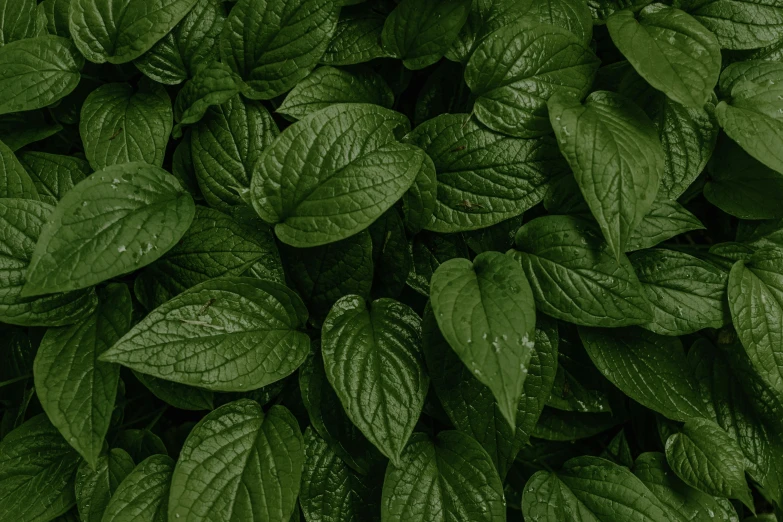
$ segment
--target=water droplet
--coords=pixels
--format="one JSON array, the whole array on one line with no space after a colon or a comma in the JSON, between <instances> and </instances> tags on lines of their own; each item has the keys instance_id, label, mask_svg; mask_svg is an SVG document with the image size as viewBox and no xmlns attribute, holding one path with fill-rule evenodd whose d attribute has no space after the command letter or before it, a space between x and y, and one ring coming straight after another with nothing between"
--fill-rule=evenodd
<instances>
[{"instance_id":1,"label":"water droplet","mask_svg":"<svg viewBox=\"0 0 783 522\"><path fill-rule=\"evenodd\" d=\"M123 245L122 245L118 247L117 250L120 253L122 253L126 251L126 247Z\"/></svg>"}]
</instances>

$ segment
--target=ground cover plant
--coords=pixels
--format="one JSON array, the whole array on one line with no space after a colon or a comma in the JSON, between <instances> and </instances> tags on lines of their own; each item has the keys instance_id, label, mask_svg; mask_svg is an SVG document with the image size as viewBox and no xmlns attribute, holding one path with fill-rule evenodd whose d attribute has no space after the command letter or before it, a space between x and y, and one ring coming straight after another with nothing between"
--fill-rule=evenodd
<instances>
[{"instance_id":1,"label":"ground cover plant","mask_svg":"<svg viewBox=\"0 0 783 522\"><path fill-rule=\"evenodd\" d=\"M0 0L0 522L504 522L775 522L783 507L783 0L237 0Z\"/></svg>"}]
</instances>

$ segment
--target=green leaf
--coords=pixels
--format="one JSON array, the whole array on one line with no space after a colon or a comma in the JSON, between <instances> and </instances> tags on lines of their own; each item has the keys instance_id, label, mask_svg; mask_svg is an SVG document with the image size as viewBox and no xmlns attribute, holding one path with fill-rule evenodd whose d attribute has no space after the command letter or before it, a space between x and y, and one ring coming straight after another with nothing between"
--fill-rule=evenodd
<instances>
[{"instance_id":1,"label":"green leaf","mask_svg":"<svg viewBox=\"0 0 783 522\"><path fill-rule=\"evenodd\" d=\"M129 454L121 449L113 449L96 461L93 469L84 461L77 470L75 485L76 499L80 517L83 522L101 522L106 508L112 496L122 481L133 471L135 465Z\"/></svg>"},{"instance_id":2,"label":"green leaf","mask_svg":"<svg viewBox=\"0 0 783 522\"><path fill-rule=\"evenodd\" d=\"M605 91L596 91L590 95L584 105L576 98L561 93L549 100L550 118L563 153L573 170L577 182L612 251L619 261L633 231L650 209L658 191L659 180L664 170L664 156L655 128L642 110L622 96Z\"/></svg>"},{"instance_id":3,"label":"green leaf","mask_svg":"<svg viewBox=\"0 0 783 522\"><path fill-rule=\"evenodd\" d=\"M171 135L175 138L181 137L183 126L199 122L206 114L210 107L226 103L240 93L242 83L238 76L225 65L219 62L214 62L205 67L195 75L193 79L187 82L177 96L174 108L174 117L177 122Z\"/></svg>"},{"instance_id":4,"label":"green leaf","mask_svg":"<svg viewBox=\"0 0 783 522\"><path fill-rule=\"evenodd\" d=\"M373 246L370 234L365 231L343 240L318 247L303 249L282 245L281 251L291 283L308 306L311 314L311 320L320 324L329 312L333 304L343 296L351 294L358 295L364 298L369 298L373 279L373 261L372 250Z\"/></svg>"},{"instance_id":5,"label":"green leaf","mask_svg":"<svg viewBox=\"0 0 783 522\"><path fill-rule=\"evenodd\" d=\"M441 334L431 308L426 307L422 325L424 353L434 389L446 413L456 428L474 438L486 450L502 479L506 476L518 452L528 441L552 387L556 372L558 343L556 321L544 317L538 318L534 346L529 365L529 370L517 408L516 426L513 430L504 418L490 389L483 385L462 362Z\"/></svg>"},{"instance_id":6,"label":"green leaf","mask_svg":"<svg viewBox=\"0 0 783 522\"><path fill-rule=\"evenodd\" d=\"M313 69L324 52L335 30L339 10L335 8L333 0L239 0L232 10L223 28L220 40L220 51L223 61L244 80L248 87L244 94L252 99L271 99L291 89Z\"/></svg>"},{"instance_id":7,"label":"green leaf","mask_svg":"<svg viewBox=\"0 0 783 522\"><path fill-rule=\"evenodd\" d=\"M192 224L175 246L161 258L142 270L137 277L134 286L136 297L148 310L152 310L185 290L205 281L219 277L241 275L257 262L262 261L268 266L277 266L282 273L281 262L271 232L257 228L250 223L235 219L217 210L196 205L195 215Z\"/></svg>"},{"instance_id":8,"label":"green leaf","mask_svg":"<svg viewBox=\"0 0 783 522\"><path fill-rule=\"evenodd\" d=\"M783 113L779 112L783 109L783 62L748 61L730 64L723 72L720 79L720 90L725 99L716 106L716 116L726 134L752 156L773 170L783 173Z\"/></svg>"},{"instance_id":9,"label":"green leaf","mask_svg":"<svg viewBox=\"0 0 783 522\"><path fill-rule=\"evenodd\" d=\"M76 471L80 461L79 457L51 424L43 413L32 418L8 434L0 443L0 519L17 522L42 522L50 520L68 511L75 503L74 483Z\"/></svg>"},{"instance_id":10,"label":"green leaf","mask_svg":"<svg viewBox=\"0 0 783 522\"><path fill-rule=\"evenodd\" d=\"M487 35L515 21L532 8L532 0L483 0L473 2L467 20L446 56L451 60L459 62L466 62L477 46Z\"/></svg>"},{"instance_id":11,"label":"green leaf","mask_svg":"<svg viewBox=\"0 0 783 522\"><path fill-rule=\"evenodd\" d=\"M36 391L45 412L64 437L85 459L95 469L110 425L120 374L119 366L98 361L98 357L110 347L130 329L132 310L131 296L126 285L112 284L98 291L98 306L93 314L71 326L49 329L44 335L36 356L34 370Z\"/></svg>"},{"instance_id":12,"label":"green leaf","mask_svg":"<svg viewBox=\"0 0 783 522\"><path fill-rule=\"evenodd\" d=\"M293 372L303 361L309 351L309 337L300 330L307 322L307 310L294 292L277 282L251 278L236 278L224 277L199 284L155 309L112 347L101 356L101 360L121 364L139 372L172 381L217 391L249 391L279 380Z\"/></svg>"},{"instance_id":13,"label":"green leaf","mask_svg":"<svg viewBox=\"0 0 783 522\"><path fill-rule=\"evenodd\" d=\"M71 35L79 50L91 62L119 64L129 62L141 56L176 26L183 17L191 10L198 0L71 0L70 17L70 27Z\"/></svg>"},{"instance_id":14,"label":"green leaf","mask_svg":"<svg viewBox=\"0 0 783 522\"><path fill-rule=\"evenodd\" d=\"M704 419L693 419L686 422L682 431L669 437L665 448L667 461L679 478L689 485L711 495L738 499L753 512L753 500L744 475L745 466L742 452L733 439L722 429L712 421Z\"/></svg>"},{"instance_id":15,"label":"green leaf","mask_svg":"<svg viewBox=\"0 0 783 522\"><path fill-rule=\"evenodd\" d=\"M415 434L403 453L399 466L389 465L384 479L381 518L385 522L443 522L453 520L462 520L474 522L500 522L506 520L506 510L501 481L488 455L475 440L458 431L441 431L434 441L422 434Z\"/></svg>"},{"instance_id":16,"label":"green leaf","mask_svg":"<svg viewBox=\"0 0 783 522\"><path fill-rule=\"evenodd\" d=\"M618 418L609 413L577 413L545 407L531 435L536 438L551 441L560 441L573 443L575 440L588 438L614 427L623 422L623 418Z\"/></svg>"},{"instance_id":17,"label":"green leaf","mask_svg":"<svg viewBox=\"0 0 783 522\"><path fill-rule=\"evenodd\" d=\"M0 141L3 141L11 150L15 152L24 147L33 143L39 142L57 134L63 130L63 126L58 123L46 121L43 110L37 111L29 111L22 113L13 113L0 116Z\"/></svg>"},{"instance_id":18,"label":"green leaf","mask_svg":"<svg viewBox=\"0 0 783 522\"><path fill-rule=\"evenodd\" d=\"M77 157L53 154L43 152L25 151L18 155L20 163L24 166L32 181L39 197L43 201L51 205L56 205L59 200L78 183L84 179L91 172L88 162Z\"/></svg>"},{"instance_id":19,"label":"green leaf","mask_svg":"<svg viewBox=\"0 0 783 522\"><path fill-rule=\"evenodd\" d=\"M581 325L613 327L647 323L652 319L651 307L628 259L622 254L619 263L594 225L580 218L565 216L548 216L535 219L521 228L516 237L517 250L514 255L521 263L531 284L538 309L553 317Z\"/></svg>"},{"instance_id":20,"label":"green leaf","mask_svg":"<svg viewBox=\"0 0 783 522\"><path fill-rule=\"evenodd\" d=\"M662 336L637 328L611 329L597 329L579 328L580 336L591 359L601 373L627 395L641 404L674 420L685 421L695 417L709 416L698 393L698 386L687 365L685 352L679 338Z\"/></svg>"},{"instance_id":21,"label":"green leaf","mask_svg":"<svg viewBox=\"0 0 783 522\"><path fill-rule=\"evenodd\" d=\"M626 252L636 251L655 246L662 242L684 233L705 228L702 222L676 201L656 199L647 213L631 234L626 245Z\"/></svg>"},{"instance_id":22,"label":"green leaf","mask_svg":"<svg viewBox=\"0 0 783 522\"><path fill-rule=\"evenodd\" d=\"M584 45L589 46L592 39L593 27L593 18L586 2L582 0L547 0L543 1L535 1L529 4L529 9L525 11L524 15L527 20L541 24L548 24L561 27L576 35Z\"/></svg>"},{"instance_id":23,"label":"green leaf","mask_svg":"<svg viewBox=\"0 0 783 522\"><path fill-rule=\"evenodd\" d=\"M758 374L779 394L783 394L783 315L783 249L767 248L756 252L748 261L738 260L732 268L729 276L728 295L732 319L742 344Z\"/></svg>"},{"instance_id":24,"label":"green leaf","mask_svg":"<svg viewBox=\"0 0 783 522\"><path fill-rule=\"evenodd\" d=\"M380 297L398 297L402 293L413 262L405 227L401 214L396 208L391 208L372 224L368 229L372 238L374 271L373 296Z\"/></svg>"},{"instance_id":25,"label":"green leaf","mask_svg":"<svg viewBox=\"0 0 783 522\"><path fill-rule=\"evenodd\" d=\"M194 411L209 410L214 409L214 395L212 391L162 379L134 371L133 374L155 397L179 409Z\"/></svg>"},{"instance_id":26,"label":"green leaf","mask_svg":"<svg viewBox=\"0 0 783 522\"><path fill-rule=\"evenodd\" d=\"M585 521L618 522L634 521L645 522L671 521L665 507L645 485L626 468L597 457L584 456L569 460L558 473L539 471L526 484L522 499L522 511L525 517L534 520L574 520L575 515Z\"/></svg>"},{"instance_id":27,"label":"green leaf","mask_svg":"<svg viewBox=\"0 0 783 522\"><path fill-rule=\"evenodd\" d=\"M673 250L649 249L630 256L631 262L647 297L652 306L653 320L642 326L656 333L664 335L685 335L706 328L720 328L727 322L728 316L727 288L728 274L711 264L687 254Z\"/></svg>"},{"instance_id":28,"label":"green leaf","mask_svg":"<svg viewBox=\"0 0 783 522\"><path fill-rule=\"evenodd\" d=\"M704 195L708 201L730 215L744 219L768 219L783 218L783 209L780 204L783 199L783 175L767 167L748 154L734 142L724 138L720 142L711 165L709 178L704 188Z\"/></svg>"},{"instance_id":29,"label":"green leaf","mask_svg":"<svg viewBox=\"0 0 783 522\"><path fill-rule=\"evenodd\" d=\"M430 294L433 311L439 327L445 338L463 362L481 383L488 386L497 400L499 409L512 428L516 426L517 409L527 375L535 343L536 310L532 291L524 272L512 257L495 252L486 252L477 256L472 263L466 259L453 259L442 264L432 276Z\"/></svg>"},{"instance_id":30,"label":"green leaf","mask_svg":"<svg viewBox=\"0 0 783 522\"><path fill-rule=\"evenodd\" d=\"M223 406L204 417L194 428L187 439L173 473L168 509L169 519L192 522L210 519L228 522L259 522L269 520L287 521L293 512L298 494L304 459L304 442L297 421L287 409L281 406L274 406L265 414L257 403L244 399Z\"/></svg>"},{"instance_id":31,"label":"green leaf","mask_svg":"<svg viewBox=\"0 0 783 522\"><path fill-rule=\"evenodd\" d=\"M104 513L102 522L166 522L167 518L170 483L174 467L174 463L171 458L165 455L153 455L141 462L120 484L112 496Z\"/></svg>"},{"instance_id":32,"label":"green leaf","mask_svg":"<svg viewBox=\"0 0 783 522\"><path fill-rule=\"evenodd\" d=\"M277 126L264 106L257 102L246 101L238 95L221 105L210 107L205 116L193 129L191 136L192 143L191 147L193 164L199 187L209 205L225 212L232 206L244 203L242 196L250 185L251 177L251 169L256 156L273 142L279 133Z\"/></svg>"},{"instance_id":33,"label":"green leaf","mask_svg":"<svg viewBox=\"0 0 783 522\"><path fill-rule=\"evenodd\" d=\"M325 66L317 69L299 83L290 91L281 105L277 108L277 112L294 119L301 119L308 115L337 103L370 103L391 109L394 103L394 94L381 76L370 70L358 69L351 71Z\"/></svg>"},{"instance_id":34,"label":"green leaf","mask_svg":"<svg viewBox=\"0 0 783 522\"><path fill-rule=\"evenodd\" d=\"M14 154L4 143L0 141L0 197L5 198L17 198L35 200L40 200L38 191L34 181Z\"/></svg>"},{"instance_id":35,"label":"green leaf","mask_svg":"<svg viewBox=\"0 0 783 522\"><path fill-rule=\"evenodd\" d=\"M64 38L53 36L42 36L34 38L29 38L10 43L0 48L0 89L3 93L3 98L0 102L0 115L20 111L25 111L45 107L65 97L75 89L80 80L79 72L84 64L84 59L75 49L72 42Z\"/></svg>"},{"instance_id":36,"label":"green leaf","mask_svg":"<svg viewBox=\"0 0 783 522\"><path fill-rule=\"evenodd\" d=\"M47 22L47 27L50 34L68 38L70 37L69 20L69 13L71 0L44 0L40 3L44 12Z\"/></svg>"},{"instance_id":37,"label":"green leaf","mask_svg":"<svg viewBox=\"0 0 783 522\"><path fill-rule=\"evenodd\" d=\"M396 142L394 133L408 131L408 121L403 115L377 106L365 104L337 104L309 116L292 125L271 146L264 150L255 165L251 189L254 208L265 221L274 225L277 237L283 242L296 247L317 246L344 239L366 228L396 202L413 183L425 160L425 153L413 146Z\"/></svg>"},{"instance_id":38,"label":"green leaf","mask_svg":"<svg viewBox=\"0 0 783 522\"><path fill-rule=\"evenodd\" d=\"M420 318L407 306L391 299L380 299L369 303L359 296L348 295L337 301L324 322L322 333L322 347L325 371L349 418L376 447L393 462L399 463L400 455L408 440L420 415L430 381L424 371L423 356L420 350L421 338Z\"/></svg>"},{"instance_id":39,"label":"green leaf","mask_svg":"<svg viewBox=\"0 0 783 522\"><path fill-rule=\"evenodd\" d=\"M455 80L455 78L462 77L462 65L454 62L444 61L437 65L433 72L429 76L418 95L414 115L414 125L417 126L439 115L451 113L467 113L470 108L469 89L463 80Z\"/></svg>"},{"instance_id":40,"label":"green leaf","mask_svg":"<svg viewBox=\"0 0 783 522\"><path fill-rule=\"evenodd\" d=\"M304 435L305 447L305 455L300 496L300 504L307 522L376 522L380 520L380 481L371 477L359 476L341 460L328 443L308 427Z\"/></svg>"},{"instance_id":41,"label":"green leaf","mask_svg":"<svg viewBox=\"0 0 783 522\"><path fill-rule=\"evenodd\" d=\"M409 190L402 197L402 208L404 216L405 228L411 234L418 234L431 222L436 204L437 186L437 176L434 163L427 155L418 174Z\"/></svg>"},{"instance_id":42,"label":"green leaf","mask_svg":"<svg viewBox=\"0 0 783 522\"><path fill-rule=\"evenodd\" d=\"M35 0L0 0L0 12L2 12L2 17L0 17L0 47L14 41L29 38L36 36L35 32L36 26L36 9L37 5Z\"/></svg>"},{"instance_id":43,"label":"green leaf","mask_svg":"<svg viewBox=\"0 0 783 522\"><path fill-rule=\"evenodd\" d=\"M480 229L463 233L465 241L472 251L478 254L487 251L499 251L504 252L513 247L515 234L522 225L524 220L523 214L500 222L494 225Z\"/></svg>"},{"instance_id":44,"label":"green leaf","mask_svg":"<svg viewBox=\"0 0 783 522\"><path fill-rule=\"evenodd\" d=\"M407 279L407 283L410 287L423 296L428 297L430 292L430 282L432 275L441 264L449 259L470 257L470 252L461 235L457 234L443 235L424 231L415 236L411 247L412 253L413 265Z\"/></svg>"},{"instance_id":45,"label":"green leaf","mask_svg":"<svg viewBox=\"0 0 783 522\"><path fill-rule=\"evenodd\" d=\"M564 29L548 25L534 25L529 21L522 20L501 28L489 35L478 44L465 69L465 79L475 98L474 113L481 122L494 130L515 136L528 138L548 134L552 129L547 115L547 100L557 92L566 92L580 99L588 93L600 61L575 35Z\"/></svg>"},{"instance_id":46,"label":"green leaf","mask_svg":"<svg viewBox=\"0 0 783 522\"><path fill-rule=\"evenodd\" d=\"M783 27L783 6L776 0L760 2L744 0L687 0L682 3L683 8L693 16L708 29L715 34L722 48L729 49L751 49L761 47L775 42L780 39L780 32Z\"/></svg>"},{"instance_id":47,"label":"green leaf","mask_svg":"<svg viewBox=\"0 0 783 522\"><path fill-rule=\"evenodd\" d=\"M86 99L81 111L80 130L85 148L85 153L93 170L99 170L112 165L138 161L162 167L168 139L173 123L173 116L170 98L163 86L149 82L141 82L137 91L128 83L106 84L93 91Z\"/></svg>"},{"instance_id":48,"label":"green leaf","mask_svg":"<svg viewBox=\"0 0 783 522\"><path fill-rule=\"evenodd\" d=\"M348 65L366 62L389 55L381 46L381 37L386 17L384 13L372 9L368 1L359 5L343 8L334 33L323 55L320 59L320 63L332 65Z\"/></svg>"},{"instance_id":49,"label":"green leaf","mask_svg":"<svg viewBox=\"0 0 783 522\"><path fill-rule=\"evenodd\" d=\"M39 297L22 297L23 287L26 281L26 272L39 236L52 214L52 207L42 202L22 199L0 199L0 250L3 254L0 258L0 320L6 323L28 326L62 326L75 323L85 318L94 310L98 301L94 290L88 289Z\"/></svg>"},{"instance_id":50,"label":"green leaf","mask_svg":"<svg viewBox=\"0 0 783 522\"><path fill-rule=\"evenodd\" d=\"M437 175L437 197L432 221L424 227L437 232L454 232L487 227L520 214L542 200L551 179L566 171L567 167L559 152L555 141L549 137L526 140L498 134L470 120L467 114L445 114L428 121L416 128L406 137L406 141L423 149L434 162Z\"/></svg>"},{"instance_id":51,"label":"green leaf","mask_svg":"<svg viewBox=\"0 0 783 522\"><path fill-rule=\"evenodd\" d=\"M153 455L167 455L167 450L162 440L148 429L131 429L120 431L114 441L114 446L124 450L130 455L134 462L140 462Z\"/></svg>"},{"instance_id":52,"label":"green leaf","mask_svg":"<svg viewBox=\"0 0 783 522\"><path fill-rule=\"evenodd\" d=\"M651 86L662 91L674 101L688 107L702 108L710 98L721 71L721 60L720 47L715 35L684 11L659 4L654 4L642 10L637 18L632 10L617 11L607 19L607 26L613 42L638 72Z\"/></svg>"},{"instance_id":53,"label":"green leaf","mask_svg":"<svg viewBox=\"0 0 783 522\"><path fill-rule=\"evenodd\" d=\"M179 241L193 220L194 206L192 198L171 175L159 168L138 162L109 167L92 175L78 184L62 198L42 230L31 259L23 295L30 296L84 288L140 268L156 260Z\"/></svg>"},{"instance_id":54,"label":"green leaf","mask_svg":"<svg viewBox=\"0 0 783 522\"><path fill-rule=\"evenodd\" d=\"M134 65L148 77L157 82L169 85L175 85L195 76L199 69L219 58L218 39L225 20L224 8L220 0L197 0L194 6L180 22L148 51L134 61Z\"/></svg>"},{"instance_id":55,"label":"green leaf","mask_svg":"<svg viewBox=\"0 0 783 522\"><path fill-rule=\"evenodd\" d=\"M415 70L424 68L437 62L449 49L467 20L471 5L471 0L443 0L436 2L420 2L416 0L402 0L386 19L382 33L382 43L384 50L394 57L402 60L405 67Z\"/></svg>"}]
</instances>

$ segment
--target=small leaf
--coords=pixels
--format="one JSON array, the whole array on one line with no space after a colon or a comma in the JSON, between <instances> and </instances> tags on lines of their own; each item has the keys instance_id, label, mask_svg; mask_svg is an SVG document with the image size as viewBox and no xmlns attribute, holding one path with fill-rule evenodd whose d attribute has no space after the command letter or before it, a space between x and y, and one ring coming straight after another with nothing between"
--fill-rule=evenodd
<instances>
[{"instance_id":1,"label":"small leaf","mask_svg":"<svg viewBox=\"0 0 783 522\"><path fill-rule=\"evenodd\" d=\"M154 455L149 457L136 466L126 478L120 484L111 498L103 515L102 522L163 522L167 520L170 483L174 467L174 463L171 458L165 455Z\"/></svg>"},{"instance_id":2,"label":"small leaf","mask_svg":"<svg viewBox=\"0 0 783 522\"><path fill-rule=\"evenodd\" d=\"M113 449L96 461L94 470L84 461L77 471L75 485L76 499L80 517L83 522L101 522L106 508L112 496L120 484L134 468L134 463L131 457L123 449Z\"/></svg>"},{"instance_id":3,"label":"small leaf","mask_svg":"<svg viewBox=\"0 0 783 522\"><path fill-rule=\"evenodd\" d=\"M219 62L214 62L204 68L185 84L178 94L174 107L174 117L177 123L172 132L174 138L182 137L182 128L186 125L195 124L203 118L211 106L220 105L228 102L240 92L242 83L238 76L229 69L226 65Z\"/></svg>"}]
</instances>

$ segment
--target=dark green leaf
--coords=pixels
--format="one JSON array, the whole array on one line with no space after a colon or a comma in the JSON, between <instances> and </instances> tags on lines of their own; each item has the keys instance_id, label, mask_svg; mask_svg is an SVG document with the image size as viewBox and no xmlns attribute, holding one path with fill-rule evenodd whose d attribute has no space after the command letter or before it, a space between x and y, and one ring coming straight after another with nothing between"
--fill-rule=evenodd
<instances>
[{"instance_id":1,"label":"dark green leaf","mask_svg":"<svg viewBox=\"0 0 783 522\"><path fill-rule=\"evenodd\" d=\"M94 463L94 470L84 461L77 470L75 485L76 499L80 517L83 522L101 522L106 508L112 496L117 489L119 485L134 468L135 464L129 454L121 449L112 449Z\"/></svg>"},{"instance_id":2,"label":"dark green leaf","mask_svg":"<svg viewBox=\"0 0 783 522\"><path fill-rule=\"evenodd\" d=\"M142 462L133 470L119 486L111 498L103 516L102 522L167 522L167 517L170 485L174 464L170 457L163 455L153 455Z\"/></svg>"}]
</instances>

